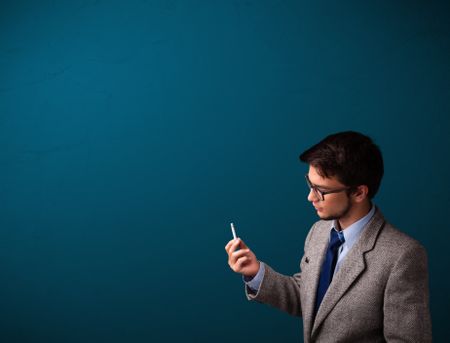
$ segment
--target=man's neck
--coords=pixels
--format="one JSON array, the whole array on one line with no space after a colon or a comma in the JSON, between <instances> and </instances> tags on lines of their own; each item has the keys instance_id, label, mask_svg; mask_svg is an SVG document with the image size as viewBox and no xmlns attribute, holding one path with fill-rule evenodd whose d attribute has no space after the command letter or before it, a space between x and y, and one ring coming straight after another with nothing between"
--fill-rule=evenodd
<instances>
[{"instance_id":1,"label":"man's neck","mask_svg":"<svg viewBox=\"0 0 450 343\"><path fill-rule=\"evenodd\" d=\"M348 213L343 217L339 218L339 220L338 220L341 230L343 230L359 220L368 214L372 207L372 203L370 201L366 201L366 202L359 204L354 204Z\"/></svg>"}]
</instances>

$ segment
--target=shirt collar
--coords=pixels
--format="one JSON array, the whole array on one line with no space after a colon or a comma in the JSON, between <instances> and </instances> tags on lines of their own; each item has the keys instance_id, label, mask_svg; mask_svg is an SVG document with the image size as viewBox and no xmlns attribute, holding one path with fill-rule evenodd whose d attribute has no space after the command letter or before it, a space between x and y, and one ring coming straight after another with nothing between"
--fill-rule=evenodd
<instances>
[{"instance_id":1,"label":"shirt collar","mask_svg":"<svg viewBox=\"0 0 450 343\"><path fill-rule=\"evenodd\" d=\"M336 230L336 227L340 227L339 226L335 219L333 226L333 229L344 235L345 240L345 244L350 249L357 240L366 225L374 214L376 209L373 204L371 210L363 217L343 230L341 231Z\"/></svg>"}]
</instances>

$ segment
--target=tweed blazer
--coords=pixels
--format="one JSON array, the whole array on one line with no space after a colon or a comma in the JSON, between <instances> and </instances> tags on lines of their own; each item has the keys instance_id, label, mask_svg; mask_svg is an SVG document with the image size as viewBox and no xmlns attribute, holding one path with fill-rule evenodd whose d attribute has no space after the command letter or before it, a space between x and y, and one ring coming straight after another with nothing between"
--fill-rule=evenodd
<instances>
[{"instance_id":1,"label":"tweed blazer","mask_svg":"<svg viewBox=\"0 0 450 343\"><path fill-rule=\"evenodd\" d=\"M431 322L429 310L428 270L426 251L417 241L396 229L385 220L378 208L358 240L348 253L334 277L314 318L314 307L321 268L325 255L333 222L321 220L315 223L309 232L305 242L304 254L300 262L300 272L290 276L280 274L266 264L264 276L258 291L254 292L246 286L246 294L248 299L271 305L292 315L303 317L304 342L431 342Z\"/></svg>"}]
</instances>

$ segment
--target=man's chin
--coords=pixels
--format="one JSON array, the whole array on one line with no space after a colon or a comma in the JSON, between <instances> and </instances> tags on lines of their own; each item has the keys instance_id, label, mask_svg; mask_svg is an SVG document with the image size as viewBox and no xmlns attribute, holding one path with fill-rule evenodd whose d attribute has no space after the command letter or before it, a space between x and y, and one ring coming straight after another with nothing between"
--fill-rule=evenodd
<instances>
[{"instance_id":1,"label":"man's chin","mask_svg":"<svg viewBox=\"0 0 450 343\"><path fill-rule=\"evenodd\" d=\"M326 211L324 211L324 208L316 208L316 212L320 219L323 220L327 221L332 220L339 220L344 217L347 216L350 211L352 207L350 203L347 203L347 206L339 211L334 211L334 213L326 213Z\"/></svg>"},{"instance_id":2,"label":"man's chin","mask_svg":"<svg viewBox=\"0 0 450 343\"><path fill-rule=\"evenodd\" d=\"M330 215L326 215L318 214L319 218L322 220L328 221L329 220L335 220L339 219L338 217Z\"/></svg>"},{"instance_id":3,"label":"man's chin","mask_svg":"<svg viewBox=\"0 0 450 343\"><path fill-rule=\"evenodd\" d=\"M323 213L323 210L317 210L317 214L321 220L326 220L324 221L333 220L337 220L341 217L340 216L335 214Z\"/></svg>"}]
</instances>

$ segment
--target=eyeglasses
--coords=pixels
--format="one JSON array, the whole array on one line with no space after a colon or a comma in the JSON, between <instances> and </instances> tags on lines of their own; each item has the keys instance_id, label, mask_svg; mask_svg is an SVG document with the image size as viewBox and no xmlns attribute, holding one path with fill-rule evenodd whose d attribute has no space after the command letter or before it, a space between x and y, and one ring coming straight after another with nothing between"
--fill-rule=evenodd
<instances>
[{"instance_id":1,"label":"eyeglasses","mask_svg":"<svg viewBox=\"0 0 450 343\"><path fill-rule=\"evenodd\" d=\"M314 194L320 201L324 201L325 199L325 195L328 194L337 193L345 191L350 189L352 187L339 188L339 189L323 191L318 188L318 186L312 184L307 174L306 173L305 177L307 185L308 186L310 190L312 190Z\"/></svg>"}]
</instances>

